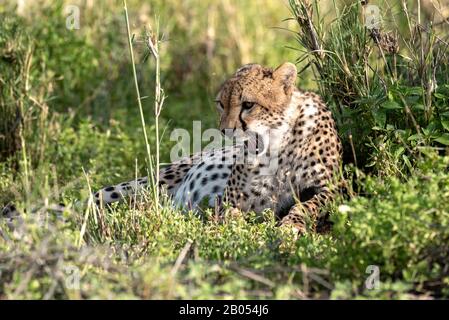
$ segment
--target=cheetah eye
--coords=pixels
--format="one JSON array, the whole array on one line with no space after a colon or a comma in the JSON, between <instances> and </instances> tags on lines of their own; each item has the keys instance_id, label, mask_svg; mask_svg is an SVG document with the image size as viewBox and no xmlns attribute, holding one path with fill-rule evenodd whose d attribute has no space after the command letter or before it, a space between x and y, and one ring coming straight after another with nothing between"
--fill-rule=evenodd
<instances>
[{"instance_id":1,"label":"cheetah eye","mask_svg":"<svg viewBox=\"0 0 449 320\"><path fill-rule=\"evenodd\" d=\"M242 102L242 110L247 110L247 111L253 108L255 104L256 103L250 102L244 101L246 102Z\"/></svg>"}]
</instances>

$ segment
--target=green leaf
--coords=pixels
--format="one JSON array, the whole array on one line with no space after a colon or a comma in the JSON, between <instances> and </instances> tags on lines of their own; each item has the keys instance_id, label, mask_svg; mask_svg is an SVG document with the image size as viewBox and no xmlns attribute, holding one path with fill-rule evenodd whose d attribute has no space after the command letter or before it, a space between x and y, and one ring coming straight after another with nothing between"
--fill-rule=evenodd
<instances>
[{"instance_id":1,"label":"green leaf","mask_svg":"<svg viewBox=\"0 0 449 320\"><path fill-rule=\"evenodd\" d=\"M422 87L410 87L406 89L407 96L408 95L418 95L418 96L422 95L423 91Z\"/></svg>"},{"instance_id":2,"label":"green leaf","mask_svg":"<svg viewBox=\"0 0 449 320\"><path fill-rule=\"evenodd\" d=\"M408 157L404 154L402 156L403 160L409 169L412 170L413 167Z\"/></svg>"},{"instance_id":3,"label":"green leaf","mask_svg":"<svg viewBox=\"0 0 449 320\"><path fill-rule=\"evenodd\" d=\"M449 120L441 120L441 123L442 125L445 130L449 131Z\"/></svg>"},{"instance_id":4,"label":"green leaf","mask_svg":"<svg viewBox=\"0 0 449 320\"><path fill-rule=\"evenodd\" d=\"M407 95L406 100L409 105L413 105L418 103L417 102L422 98L419 96L408 96Z\"/></svg>"},{"instance_id":5,"label":"green leaf","mask_svg":"<svg viewBox=\"0 0 449 320\"><path fill-rule=\"evenodd\" d=\"M411 106L412 110L416 111L418 110L423 111L425 110L425 106L422 104L415 104Z\"/></svg>"},{"instance_id":6,"label":"green leaf","mask_svg":"<svg viewBox=\"0 0 449 320\"><path fill-rule=\"evenodd\" d=\"M374 119L376 124L382 128L384 128L386 123L386 114L385 110L378 109L380 110L373 110L372 113Z\"/></svg>"},{"instance_id":7,"label":"green leaf","mask_svg":"<svg viewBox=\"0 0 449 320\"><path fill-rule=\"evenodd\" d=\"M449 146L449 134L445 133L443 134L437 138L433 140L435 141L445 145Z\"/></svg>"},{"instance_id":8,"label":"green leaf","mask_svg":"<svg viewBox=\"0 0 449 320\"><path fill-rule=\"evenodd\" d=\"M390 90L387 95L388 95L388 99L391 101L394 101L394 97L392 92Z\"/></svg>"},{"instance_id":9,"label":"green leaf","mask_svg":"<svg viewBox=\"0 0 449 320\"><path fill-rule=\"evenodd\" d=\"M434 96L439 99L445 99L449 98L449 97L446 96L440 93L434 93Z\"/></svg>"},{"instance_id":10,"label":"green leaf","mask_svg":"<svg viewBox=\"0 0 449 320\"><path fill-rule=\"evenodd\" d=\"M422 135L420 134L414 134L410 136L409 136L407 140L410 141L412 141L422 139Z\"/></svg>"},{"instance_id":11,"label":"green leaf","mask_svg":"<svg viewBox=\"0 0 449 320\"><path fill-rule=\"evenodd\" d=\"M394 152L395 158L398 158L404 153L405 149L405 148L401 146L402 147L400 147Z\"/></svg>"},{"instance_id":12,"label":"green leaf","mask_svg":"<svg viewBox=\"0 0 449 320\"><path fill-rule=\"evenodd\" d=\"M402 108L397 102L393 101L388 101L384 102L381 106L382 108L390 110L398 109L402 109Z\"/></svg>"}]
</instances>

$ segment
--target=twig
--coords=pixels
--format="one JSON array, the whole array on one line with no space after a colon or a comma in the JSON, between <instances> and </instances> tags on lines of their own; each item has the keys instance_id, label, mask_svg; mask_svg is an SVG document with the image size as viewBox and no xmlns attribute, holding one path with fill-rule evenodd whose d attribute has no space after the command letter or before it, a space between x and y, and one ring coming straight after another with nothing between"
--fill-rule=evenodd
<instances>
[{"instance_id":1,"label":"twig","mask_svg":"<svg viewBox=\"0 0 449 320\"><path fill-rule=\"evenodd\" d=\"M193 242L192 240L188 239L187 242L184 247L181 251L177 258L175 263L171 271L171 275L174 276L175 276L184 260L187 254L188 253Z\"/></svg>"},{"instance_id":2,"label":"twig","mask_svg":"<svg viewBox=\"0 0 449 320\"><path fill-rule=\"evenodd\" d=\"M82 168L84 176L85 176L87 183L89 191L89 196L85 211L84 217L79 236L77 247L80 248L87 226L88 216L89 218L89 212L92 206L93 202L93 197L89 180L88 176L84 169L85 168Z\"/></svg>"},{"instance_id":3,"label":"twig","mask_svg":"<svg viewBox=\"0 0 449 320\"><path fill-rule=\"evenodd\" d=\"M353 142L353 137L351 133L348 136L351 147L351 149L353 156L355 166L358 167L357 163L357 159L355 149Z\"/></svg>"},{"instance_id":4,"label":"twig","mask_svg":"<svg viewBox=\"0 0 449 320\"><path fill-rule=\"evenodd\" d=\"M157 26L156 34L153 34L152 30L145 28L146 36L146 43L149 49L155 60L156 65L155 76L155 89L154 110L155 116L156 150L156 156L155 189L156 205L159 201L159 176L160 158L159 123L159 119L162 108L164 103L165 97L164 91L161 87L160 78L160 65L159 42L159 22Z\"/></svg>"},{"instance_id":5,"label":"twig","mask_svg":"<svg viewBox=\"0 0 449 320\"><path fill-rule=\"evenodd\" d=\"M132 44L132 37L130 29L128 12L127 7L126 0L123 1L127 31L129 49L131 60L133 75L136 92L142 127L144 136L147 154L150 172L150 178L154 181L153 172L153 167L151 155L151 150L146 130L146 127L141 98L137 77L137 74L135 64L134 54Z\"/></svg>"},{"instance_id":6,"label":"twig","mask_svg":"<svg viewBox=\"0 0 449 320\"><path fill-rule=\"evenodd\" d=\"M270 287L275 287L275 283L270 280L258 274L246 269L238 268L234 268L236 272L237 272L243 276L255 281L262 283Z\"/></svg>"}]
</instances>

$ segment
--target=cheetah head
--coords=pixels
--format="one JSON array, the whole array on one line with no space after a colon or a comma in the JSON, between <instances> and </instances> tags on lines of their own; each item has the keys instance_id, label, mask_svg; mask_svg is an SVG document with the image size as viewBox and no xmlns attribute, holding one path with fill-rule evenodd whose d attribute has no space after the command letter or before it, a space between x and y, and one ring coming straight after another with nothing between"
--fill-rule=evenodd
<instances>
[{"instance_id":1,"label":"cheetah head","mask_svg":"<svg viewBox=\"0 0 449 320\"><path fill-rule=\"evenodd\" d=\"M216 98L217 108L220 114L220 130L228 137L237 135L241 137L246 137L250 133L260 136L266 136L268 132L283 126L288 107L293 93L295 89L295 85L297 70L294 64L286 62L274 70L257 64L249 64L245 65L236 71L236 73L223 84Z\"/></svg>"}]
</instances>

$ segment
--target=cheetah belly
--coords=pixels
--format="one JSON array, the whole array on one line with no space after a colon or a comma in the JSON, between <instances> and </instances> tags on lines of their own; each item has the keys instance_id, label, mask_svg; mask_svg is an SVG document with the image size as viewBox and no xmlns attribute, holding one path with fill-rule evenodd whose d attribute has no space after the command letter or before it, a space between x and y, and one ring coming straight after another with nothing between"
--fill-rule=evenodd
<instances>
[{"instance_id":1,"label":"cheetah belly","mask_svg":"<svg viewBox=\"0 0 449 320\"><path fill-rule=\"evenodd\" d=\"M222 197L231 173L232 166L234 161L233 157L236 152L235 148L231 147L227 147L206 154L200 162L193 166L185 176L177 189L173 199L175 206L188 209L194 209L208 197L208 206L214 207L217 201Z\"/></svg>"},{"instance_id":2,"label":"cheetah belly","mask_svg":"<svg viewBox=\"0 0 449 320\"><path fill-rule=\"evenodd\" d=\"M260 213L267 209L273 210L274 214L278 215L283 213L287 210L292 207L295 201L294 197L294 193L290 184L282 182L286 176L285 170L281 170L273 175L259 175L251 177L251 182L244 191L251 195L247 203L242 205L242 210L252 210L257 213Z\"/></svg>"}]
</instances>

